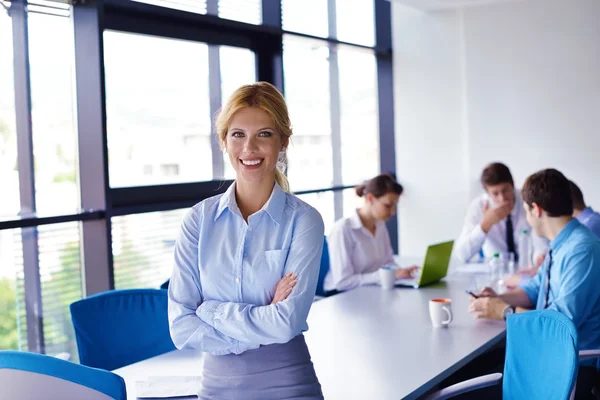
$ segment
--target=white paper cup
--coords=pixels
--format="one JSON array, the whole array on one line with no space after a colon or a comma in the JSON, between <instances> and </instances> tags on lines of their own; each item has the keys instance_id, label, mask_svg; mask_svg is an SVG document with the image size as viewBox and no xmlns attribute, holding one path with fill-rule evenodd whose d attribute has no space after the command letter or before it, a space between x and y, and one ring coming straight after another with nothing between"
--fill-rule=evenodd
<instances>
[{"instance_id":1,"label":"white paper cup","mask_svg":"<svg viewBox=\"0 0 600 400\"><path fill-rule=\"evenodd\" d=\"M379 268L380 281L381 289L389 290L393 289L395 282L395 268L386 266Z\"/></svg>"}]
</instances>

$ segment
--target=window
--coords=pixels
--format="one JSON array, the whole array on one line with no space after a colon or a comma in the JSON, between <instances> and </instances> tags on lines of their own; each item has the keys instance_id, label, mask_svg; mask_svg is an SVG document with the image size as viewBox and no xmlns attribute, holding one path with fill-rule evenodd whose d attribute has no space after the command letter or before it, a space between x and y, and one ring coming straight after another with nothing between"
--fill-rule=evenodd
<instances>
[{"instance_id":1,"label":"window","mask_svg":"<svg viewBox=\"0 0 600 400\"><path fill-rule=\"evenodd\" d=\"M42 297L43 325L45 353L52 355L62 352L68 352L77 361L77 349L71 320L69 307L71 303L82 298L82 288L80 246L80 230L78 221L58 224L40 226L38 243L39 249L39 267L41 283Z\"/></svg>"},{"instance_id":2,"label":"window","mask_svg":"<svg viewBox=\"0 0 600 400\"><path fill-rule=\"evenodd\" d=\"M72 212L79 208L79 197L77 183L77 143L74 108L74 52L72 27L69 17L33 13L29 12L28 16L29 30L33 144L37 211L44 214L57 214L61 212Z\"/></svg>"},{"instance_id":3,"label":"window","mask_svg":"<svg viewBox=\"0 0 600 400\"><path fill-rule=\"evenodd\" d=\"M21 229L13 229L0 231L0 350L27 350L27 323L25 313L25 307L23 283L23 258L21 240Z\"/></svg>"},{"instance_id":4,"label":"window","mask_svg":"<svg viewBox=\"0 0 600 400\"><path fill-rule=\"evenodd\" d=\"M173 266L173 249L183 218L188 209L180 209L164 212L158 212L130 215L112 218L112 246L114 265L115 288L121 289L128 288L150 287L157 288L165 281L170 278Z\"/></svg>"},{"instance_id":5,"label":"window","mask_svg":"<svg viewBox=\"0 0 600 400\"><path fill-rule=\"evenodd\" d=\"M302 33L315 36L324 37L328 36L328 0L282 0L281 4L282 8L282 26L284 30L294 32Z\"/></svg>"},{"instance_id":6,"label":"window","mask_svg":"<svg viewBox=\"0 0 600 400\"><path fill-rule=\"evenodd\" d=\"M286 100L288 105L293 129L293 134L288 151L288 175L292 190L299 191L305 189L323 188L333 186L333 173L331 135L331 124L329 70L329 50L326 42L297 38L287 35L284 38L283 56ZM302 138L296 144L296 138Z\"/></svg>"},{"instance_id":7,"label":"window","mask_svg":"<svg viewBox=\"0 0 600 400\"><path fill-rule=\"evenodd\" d=\"M325 235L328 235L335 221L336 221L334 205L334 195L332 191L326 191L328 192L311 193L298 196L299 198L313 207L320 213L323 219L325 227Z\"/></svg>"},{"instance_id":8,"label":"window","mask_svg":"<svg viewBox=\"0 0 600 400\"><path fill-rule=\"evenodd\" d=\"M262 23L262 0L218 0L218 16L222 18L258 25Z\"/></svg>"},{"instance_id":9,"label":"window","mask_svg":"<svg viewBox=\"0 0 600 400\"><path fill-rule=\"evenodd\" d=\"M378 97L376 59L372 51L355 50L341 45L338 50L338 59L340 86L340 109L342 176L343 184L356 184L376 176L380 172L379 157Z\"/></svg>"},{"instance_id":10,"label":"window","mask_svg":"<svg viewBox=\"0 0 600 400\"><path fill-rule=\"evenodd\" d=\"M243 48L224 46L220 46L219 50L221 85L221 94L222 104L226 103L233 92L242 85L256 82L256 57L253 51ZM231 165L227 154L223 152L225 179L235 179L235 171Z\"/></svg>"},{"instance_id":11,"label":"window","mask_svg":"<svg viewBox=\"0 0 600 400\"><path fill-rule=\"evenodd\" d=\"M359 197L356 193L355 188L349 188L351 189L346 189L342 191L343 201L343 213L344 217L348 217L352 215L355 211L357 209L362 207L364 203L364 199Z\"/></svg>"},{"instance_id":12,"label":"window","mask_svg":"<svg viewBox=\"0 0 600 400\"><path fill-rule=\"evenodd\" d=\"M369 46L375 46L375 28L374 5L374 0L336 0L336 18L337 40Z\"/></svg>"},{"instance_id":13,"label":"window","mask_svg":"<svg viewBox=\"0 0 600 400\"><path fill-rule=\"evenodd\" d=\"M0 216L16 215L20 210L19 187L19 180L17 162L17 143L14 100L15 101L13 69L12 36L12 26L10 17L0 7L0 132L0 179L3 189L0 198ZM0 275L2 270L0 266Z\"/></svg>"},{"instance_id":14,"label":"window","mask_svg":"<svg viewBox=\"0 0 600 400\"><path fill-rule=\"evenodd\" d=\"M109 150L109 178L111 187L154 185L199 181L210 181L213 177L210 139L211 131L208 76L208 49L207 44L108 31L104 33L108 146ZM165 174L155 168L149 176L143 166L150 165L177 165L178 173Z\"/></svg>"},{"instance_id":15,"label":"window","mask_svg":"<svg viewBox=\"0 0 600 400\"><path fill-rule=\"evenodd\" d=\"M200 14L207 14L207 7L206 0L132 0L143 3L155 5L163 7L176 9L189 12Z\"/></svg>"}]
</instances>

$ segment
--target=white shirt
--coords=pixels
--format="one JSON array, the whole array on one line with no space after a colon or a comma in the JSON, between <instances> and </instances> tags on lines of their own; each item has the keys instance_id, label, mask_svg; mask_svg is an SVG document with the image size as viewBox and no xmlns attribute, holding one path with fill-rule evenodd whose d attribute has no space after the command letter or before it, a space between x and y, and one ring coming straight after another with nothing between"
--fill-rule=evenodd
<instances>
[{"instance_id":1,"label":"white shirt","mask_svg":"<svg viewBox=\"0 0 600 400\"><path fill-rule=\"evenodd\" d=\"M468 262L473 256L477 255L480 249L482 250L485 258L491 258L495 252L501 254L504 260L508 260L508 245L506 239L506 219L492 226L487 234L481 229L481 222L483 217L485 204L489 201L491 206L491 198L485 193L472 201L469 207L462 231L459 238L456 242L454 248L454 254L457 259L464 263ZM522 230L527 229L531 234L534 256L535 257L546 253L548 246L547 241L533 233L527 221L522 198L519 191L515 190L515 203L511 213L511 218L513 226L513 234L515 246L518 246L518 236Z\"/></svg>"},{"instance_id":2,"label":"white shirt","mask_svg":"<svg viewBox=\"0 0 600 400\"><path fill-rule=\"evenodd\" d=\"M330 270L325 278L324 287L326 291L336 290L341 291L351 289L362 285L379 283L379 268L386 265L395 265L388 229L383 221L377 221L375 225L375 235L368 231L363 225L357 211L352 216L336 221L327 239L330 258Z\"/></svg>"}]
</instances>

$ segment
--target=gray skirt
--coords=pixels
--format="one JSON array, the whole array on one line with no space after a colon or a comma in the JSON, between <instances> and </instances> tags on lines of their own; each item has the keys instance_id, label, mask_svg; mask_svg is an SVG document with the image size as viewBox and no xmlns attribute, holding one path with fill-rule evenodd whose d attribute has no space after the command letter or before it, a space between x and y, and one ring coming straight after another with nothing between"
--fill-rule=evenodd
<instances>
[{"instance_id":1,"label":"gray skirt","mask_svg":"<svg viewBox=\"0 0 600 400\"><path fill-rule=\"evenodd\" d=\"M257 349L247 351L239 355L227 355L217 356L205 354L202 375L202 387L198 395L200 400L277 400L288 399L293 400L322 400L323 396L303 334L299 335L287 343L262 346Z\"/></svg>"}]
</instances>

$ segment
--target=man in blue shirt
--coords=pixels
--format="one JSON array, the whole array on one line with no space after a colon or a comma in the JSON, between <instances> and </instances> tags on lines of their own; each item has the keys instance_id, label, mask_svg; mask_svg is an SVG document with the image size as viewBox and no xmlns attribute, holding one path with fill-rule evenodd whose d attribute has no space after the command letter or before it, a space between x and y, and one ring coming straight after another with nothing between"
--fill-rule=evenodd
<instances>
[{"instance_id":1,"label":"man in blue shirt","mask_svg":"<svg viewBox=\"0 0 600 400\"><path fill-rule=\"evenodd\" d=\"M596 236L600 238L600 215L590 207L586 206L582 192L576 184L572 181L570 181L571 194L573 201L573 216L579 220L584 225L593 232Z\"/></svg>"},{"instance_id":2,"label":"man in blue shirt","mask_svg":"<svg viewBox=\"0 0 600 400\"><path fill-rule=\"evenodd\" d=\"M578 331L580 350L593 349L600 349L600 290L597 285L600 280L600 242L594 234L573 217L573 203L570 193L569 181L558 170L546 169L531 175L526 181L522 191L527 220L536 233L550 240L550 248L549 253L536 276L519 288L500 295L488 288L484 289L478 299L473 299L468 311L478 313L477 317L501 320L516 312L523 312L533 309L555 309L572 319ZM596 368L596 360L591 360L594 364L582 365L578 378L576 399L595 399L591 393L592 389L600 380L600 374Z\"/></svg>"}]
</instances>

